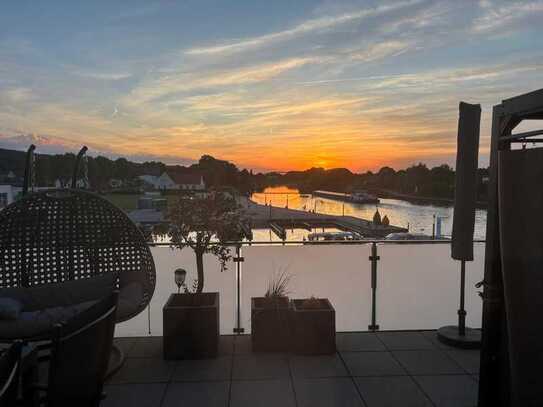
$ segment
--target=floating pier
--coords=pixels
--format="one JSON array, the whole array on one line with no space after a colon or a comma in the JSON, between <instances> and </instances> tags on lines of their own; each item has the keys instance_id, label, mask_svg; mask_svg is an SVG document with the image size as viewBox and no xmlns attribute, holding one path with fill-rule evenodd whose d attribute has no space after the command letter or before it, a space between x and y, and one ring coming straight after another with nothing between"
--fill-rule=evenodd
<instances>
[{"instance_id":1,"label":"floating pier","mask_svg":"<svg viewBox=\"0 0 543 407\"><path fill-rule=\"evenodd\" d=\"M369 238L383 238L390 233L407 232L406 228L390 225L376 225L371 221L350 216L320 214L316 213L258 204L248 199L244 198L243 205L250 220L252 229L271 229L279 238L284 240L286 237L286 229L304 229L310 231L317 228L335 228L344 231L348 231L355 232Z\"/></svg>"},{"instance_id":2,"label":"floating pier","mask_svg":"<svg viewBox=\"0 0 543 407\"><path fill-rule=\"evenodd\" d=\"M286 231L284 227L275 222L269 222L269 228L282 240L286 240Z\"/></svg>"}]
</instances>

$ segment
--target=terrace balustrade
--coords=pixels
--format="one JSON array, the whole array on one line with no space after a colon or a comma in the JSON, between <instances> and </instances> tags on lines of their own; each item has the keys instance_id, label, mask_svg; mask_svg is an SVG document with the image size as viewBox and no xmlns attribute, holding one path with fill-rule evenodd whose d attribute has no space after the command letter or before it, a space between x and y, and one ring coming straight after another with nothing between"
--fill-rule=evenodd
<instances>
[{"instance_id":1,"label":"terrace balustrade","mask_svg":"<svg viewBox=\"0 0 543 407\"><path fill-rule=\"evenodd\" d=\"M220 334L251 333L251 297L263 296L271 278L284 271L291 276L289 298L327 297L336 309L336 331L366 331L377 325L379 330L413 330L434 329L446 325L456 325L460 283L459 263L450 258L450 241L430 241L375 241L304 244L300 242L287 242L279 244L244 242L232 247L232 259L228 262L226 271L221 272L219 263L215 257L207 254L203 260L206 279L204 291L220 292ZM180 267L188 271L187 286L191 287L196 274L195 255L190 249L177 250L166 244L154 244L151 249L157 271L156 288L149 309L131 320L117 325L115 335L119 337L134 336L162 336L162 308L170 294L178 291L174 281L174 270ZM466 264L466 295L467 325L476 328L481 326L482 302L474 285L483 279L484 243L479 241L474 244L474 261ZM374 246L379 260L371 253ZM372 274L372 263L377 265ZM243 260L238 262L233 260L237 257Z\"/></svg>"}]
</instances>

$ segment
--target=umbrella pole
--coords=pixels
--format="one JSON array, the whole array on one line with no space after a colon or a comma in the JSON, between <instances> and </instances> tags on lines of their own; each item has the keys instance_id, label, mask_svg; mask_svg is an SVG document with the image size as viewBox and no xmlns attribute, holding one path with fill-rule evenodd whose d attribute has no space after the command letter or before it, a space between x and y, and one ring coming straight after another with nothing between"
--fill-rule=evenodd
<instances>
[{"instance_id":1,"label":"umbrella pole","mask_svg":"<svg viewBox=\"0 0 543 407\"><path fill-rule=\"evenodd\" d=\"M461 336L465 336L465 322L466 318L465 303L465 260L461 260L461 264L460 295L460 306L458 312L458 334Z\"/></svg>"},{"instance_id":2,"label":"umbrella pole","mask_svg":"<svg viewBox=\"0 0 543 407\"><path fill-rule=\"evenodd\" d=\"M459 308L457 312L458 316L458 326L449 325L439 328L437 332L437 336L440 341L450 346L461 348L470 349L479 348L481 343L481 331L477 329L467 328L465 322L466 318L465 303L465 272L466 274L465 260L461 260L460 281L460 301Z\"/></svg>"}]
</instances>

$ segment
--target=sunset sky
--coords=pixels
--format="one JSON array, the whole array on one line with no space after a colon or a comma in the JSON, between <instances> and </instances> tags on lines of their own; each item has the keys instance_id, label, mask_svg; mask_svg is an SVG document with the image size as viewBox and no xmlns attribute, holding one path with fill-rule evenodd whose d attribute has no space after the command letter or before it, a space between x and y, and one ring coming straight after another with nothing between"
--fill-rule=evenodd
<instances>
[{"instance_id":1,"label":"sunset sky","mask_svg":"<svg viewBox=\"0 0 543 407\"><path fill-rule=\"evenodd\" d=\"M241 169L270 170L346 167L356 172L388 165L399 168L421 161L429 164L454 163L459 100L482 104L481 165L487 164L491 106L506 98L543 87L543 1L428 1L424 0L378 1L139 1L53 1L3 1L0 13L0 148L25 149L31 141L38 145L38 152L76 151L85 143L93 155L124 156L135 160L158 159L168 163L189 164L205 153L235 162Z\"/></svg>"}]
</instances>

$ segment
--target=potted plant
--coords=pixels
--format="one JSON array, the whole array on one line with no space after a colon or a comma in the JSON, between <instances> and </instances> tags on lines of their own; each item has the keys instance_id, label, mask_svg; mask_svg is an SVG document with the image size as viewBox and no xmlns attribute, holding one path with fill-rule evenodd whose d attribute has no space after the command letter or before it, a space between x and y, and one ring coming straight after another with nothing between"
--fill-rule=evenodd
<instances>
[{"instance_id":1,"label":"potted plant","mask_svg":"<svg viewBox=\"0 0 543 407\"><path fill-rule=\"evenodd\" d=\"M165 359L188 359L211 358L217 356L220 331L219 330L219 293L198 293L190 292L184 284L185 270L178 268L175 272L175 279L178 286L178 293L171 294L163 309L163 351ZM180 292L181 287L184 287L184 293ZM196 281L193 288L197 287Z\"/></svg>"},{"instance_id":2,"label":"potted plant","mask_svg":"<svg viewBox=\"0 0 543 407\"><path fill-rule=\"evenodd\" d=\"M328 298L319 298L312 297L305 299L295 299L291 301L291 319L292 351L301 354L330 354L336 352L336 346L335 311Z\"/></svg>"},{"instance_id":3,"label":"potted plant","mask_svg":"<svg viewBox=\"0 0 543 407\"><path fill-rule=\"evenodd\" d=\"M289 325L289 302L287 289L291 277L283 271L275 275L269 282L267 291L263 297L255 297L251 298L251 319L252 341L252 349L257 352L262 351L274 352L287 351L289 347L290 332Z\"/></svg>"},{"instance_id":4,"label":"potted plant","mask_svg":"<svg viewBox=\"0 0 543 407\"><path fill-rule=\"evenodd\" d=\"M185 284L186 271L182 269L175 270L175 280L178 287L178 294L172 294L163 309L164 340L164 358L169 359L213 357L217 355L219 332L219 293L204 293L204 253L212 254L219 259L221 272L225 270L227 262L231 257L228 242L240 240L243 233L243 219L241 209L232 194L218 191L192 196L181 196L169 211L170 224L168 231L172 247L181 250L187 246L195 252L197 277L194 281L192 290L188 290Z\"/></svg>"}]
</instances>

